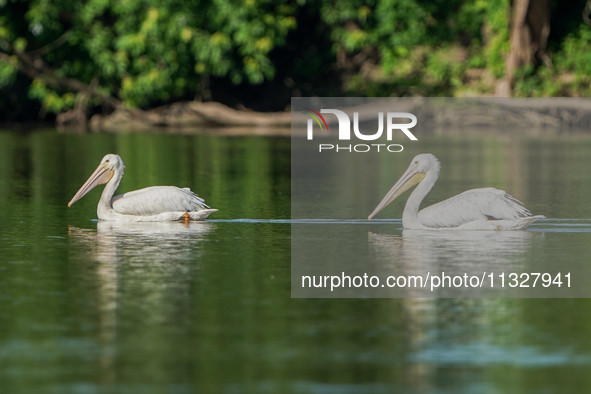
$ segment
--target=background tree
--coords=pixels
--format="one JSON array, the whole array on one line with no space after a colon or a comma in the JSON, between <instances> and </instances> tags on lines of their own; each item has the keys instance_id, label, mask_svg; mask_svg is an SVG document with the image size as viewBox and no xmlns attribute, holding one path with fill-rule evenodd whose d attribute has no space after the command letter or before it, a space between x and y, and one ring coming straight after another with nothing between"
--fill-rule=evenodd
<instances>
[{"instance_id":1,"label":"background tree","mask_svg":"<svg viewBox=\"0 0 591 394\"><path fill-rule=\"evenodd\" d=\"M531 66L539 61L543 61L549 66L551 66L551 61L549 57L545 52L550 31L550 13L551 5L550 0L515 0L512 7L513 16L511 30L511 49L508 56L506 66L506 77L497 84L497 95L504 97L511 95L511 87L515 72L518 68Z\"/></svg>"},{"instance_id":2,"label":"background tree","mask_svg":"<svg viewBox=\"0 0 591 394\"><path fill-rule=\"evenodd\" d=\"M91 104L112 107L139 107L187 97L209 96L208 77L226 77L236 84L245 80L252 84L259 84L265 80L273 78L275 70L267 54L276 46L284 44L287 32L295 27L294 6L257 0L242 2L219 0L208 2L193 0L180 2L163 0L110 2L101 0L73 1L32 0L3 2L0 20L0 83L5 86L13 84L18 70L32 79L28 95L42 102L45 111L60 112L73 107L76 102L87 101Z\"/></svg>"},{"instance_id":3,"label":"background tree","mask_svg":"<svg viewBox=\"0 0 591 394\"><path fill-rule=\"evenodd\" d=\"M305 95L334 96L458 96L493 95L505 86L505 91L520 96L591 95L591 27L585 24L581 14L587 0L578 0L570 7L558 7L554 1L502 0L492 2L479 0L300 0L293 2L274 0L189 0L181 2L169 0L128 0L113 2L102 0L0 0L0 115L0 119L25 120L35 113L43 118L65 113L83 123L91 113L111 111L116 108L148 108L181 100L214 100L236 107L278 111L289 105L291 96Z\"/></svg>"}]
</instances>

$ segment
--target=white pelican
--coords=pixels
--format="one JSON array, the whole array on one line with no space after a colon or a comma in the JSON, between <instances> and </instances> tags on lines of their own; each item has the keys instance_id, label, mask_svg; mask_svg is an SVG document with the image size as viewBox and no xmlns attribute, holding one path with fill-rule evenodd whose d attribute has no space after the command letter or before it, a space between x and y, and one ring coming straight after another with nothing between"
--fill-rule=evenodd
<instances>
[{"instance_id":1,"label":"white pelican","mask_svg":"<svg viewBox=\"0 0 591 394\"><path fill-rule=\"evenodd\" d=\"M121 158L114 154L107 154L101 161L98 167L78 191L67 205L70 206L80 199L96 186L106 183L97 208L98 219L103 220L139 222L150 221L202 220L218 209L211 209L204 203L204 199L200 198L188 188L180 188L172 186L159 186L149 187L115 196L113 196L122 178L125 167Z\"/></svg>"},{"instance_id":2,"label":"white pelican","mask_svg":"<svg viewBox=\"0 0 591 394\"><path fill-rule=\"evenodd\" d=\"M370 220L379 212L405 191L418 184L408 199L402 216L403 228L416 230L435 229L476 230L517 230L524 229L536 220L545 217L540 215L534 217L520 202L501 190L493 188L482 188L469 190L419 211L419 205L437 181L440 169L440 163L433 154L420 154L413 159L408 169L385 196L368 218Z\"/></svg>"}]
</instances>

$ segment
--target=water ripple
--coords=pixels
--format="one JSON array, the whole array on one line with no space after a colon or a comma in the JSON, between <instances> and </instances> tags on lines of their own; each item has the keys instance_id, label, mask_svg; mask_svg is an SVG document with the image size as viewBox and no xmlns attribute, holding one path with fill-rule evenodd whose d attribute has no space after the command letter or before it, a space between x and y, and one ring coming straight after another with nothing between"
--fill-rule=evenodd
<instances>
[{"instance_id":1,"label":"water ripple","mask_svg":"<svg viewBox=\"0 0 591 394\"><path fill-rule=\"evenodd\" d=\"M241 218L239 219L217 219L207 220L207 222L214 223L270 224L309 225L358 225L373 226L392 225L400 227L402 223L401 219L374 219L370 221L366 219L251 219ZM540 219L531 225L527 231L550 233L562 233L566 232L573 233L586 233L591 232L591 219Z\"/></svg>"}]
</instances>

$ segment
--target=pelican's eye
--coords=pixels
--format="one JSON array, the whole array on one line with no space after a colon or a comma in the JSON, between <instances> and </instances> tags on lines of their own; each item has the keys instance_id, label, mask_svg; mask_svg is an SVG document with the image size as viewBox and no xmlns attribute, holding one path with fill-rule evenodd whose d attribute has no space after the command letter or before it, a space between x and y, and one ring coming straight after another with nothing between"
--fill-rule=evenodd
<instances>
[{"instance_id":1,"label":"pelican's eye","mask_svg":"<svg viewBox=\"0 0 591 394\"><path fill-rule=\"evenodd\" d=\"M108 159L104 162L108 163L110 161Z\"/></svg>"},{"instance_id":2,"label":"pelican's eye","mask_svg":"<svg viewBox=\"0 0 591 394\"><path fill-rule=\"evenodd\" d=\"M418 161L415 161L415 164L418 164Z\"/></svg>"}]
</instances>

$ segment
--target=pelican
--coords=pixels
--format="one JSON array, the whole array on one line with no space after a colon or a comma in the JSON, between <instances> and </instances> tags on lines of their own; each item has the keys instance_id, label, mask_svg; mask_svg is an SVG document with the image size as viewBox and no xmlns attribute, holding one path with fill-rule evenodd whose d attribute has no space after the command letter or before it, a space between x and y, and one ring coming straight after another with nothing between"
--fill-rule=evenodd
<instances>
[{"instance_id":1,"label":"pelican","mask_svg":"<svg viewBox=\"0 0 591 394\"><path fill-rule=\"evenodd\" d=\"M522 203L509 195L505 191L492 188L481 188L469 190L419 211L419 207L422 201L432 188L438 179L441 164L433 154L420 154L415 157L406 171L385 196L368 218L370 220L378 213L405 191L418 184L408 199L402 215L403 228L416 230L437 229L470 230L519 230L524 229L537 220L545 217L540 215L534 216L524 207Z\"/></svg>"},{"instance_id":2,"label":"pelican","mask_svg":"<svg viewBox=\"0 0 591 394\"><path fill-rule=\"evenodd\" d=\"M138 222L151 221L171 221L182 220L186 222L192 220L202 220L218 209L211 209L204 203L204 199L200 198L188 188L180 188L172 186L159 186L149 187L115 196L113 196L120 183L125 168L121 157L115 154L107 154L93 173L77 192L68 204L69 207L98 185L106 184L98 204L97 211L99 220Z\"/></svg>"}]
</instances>

